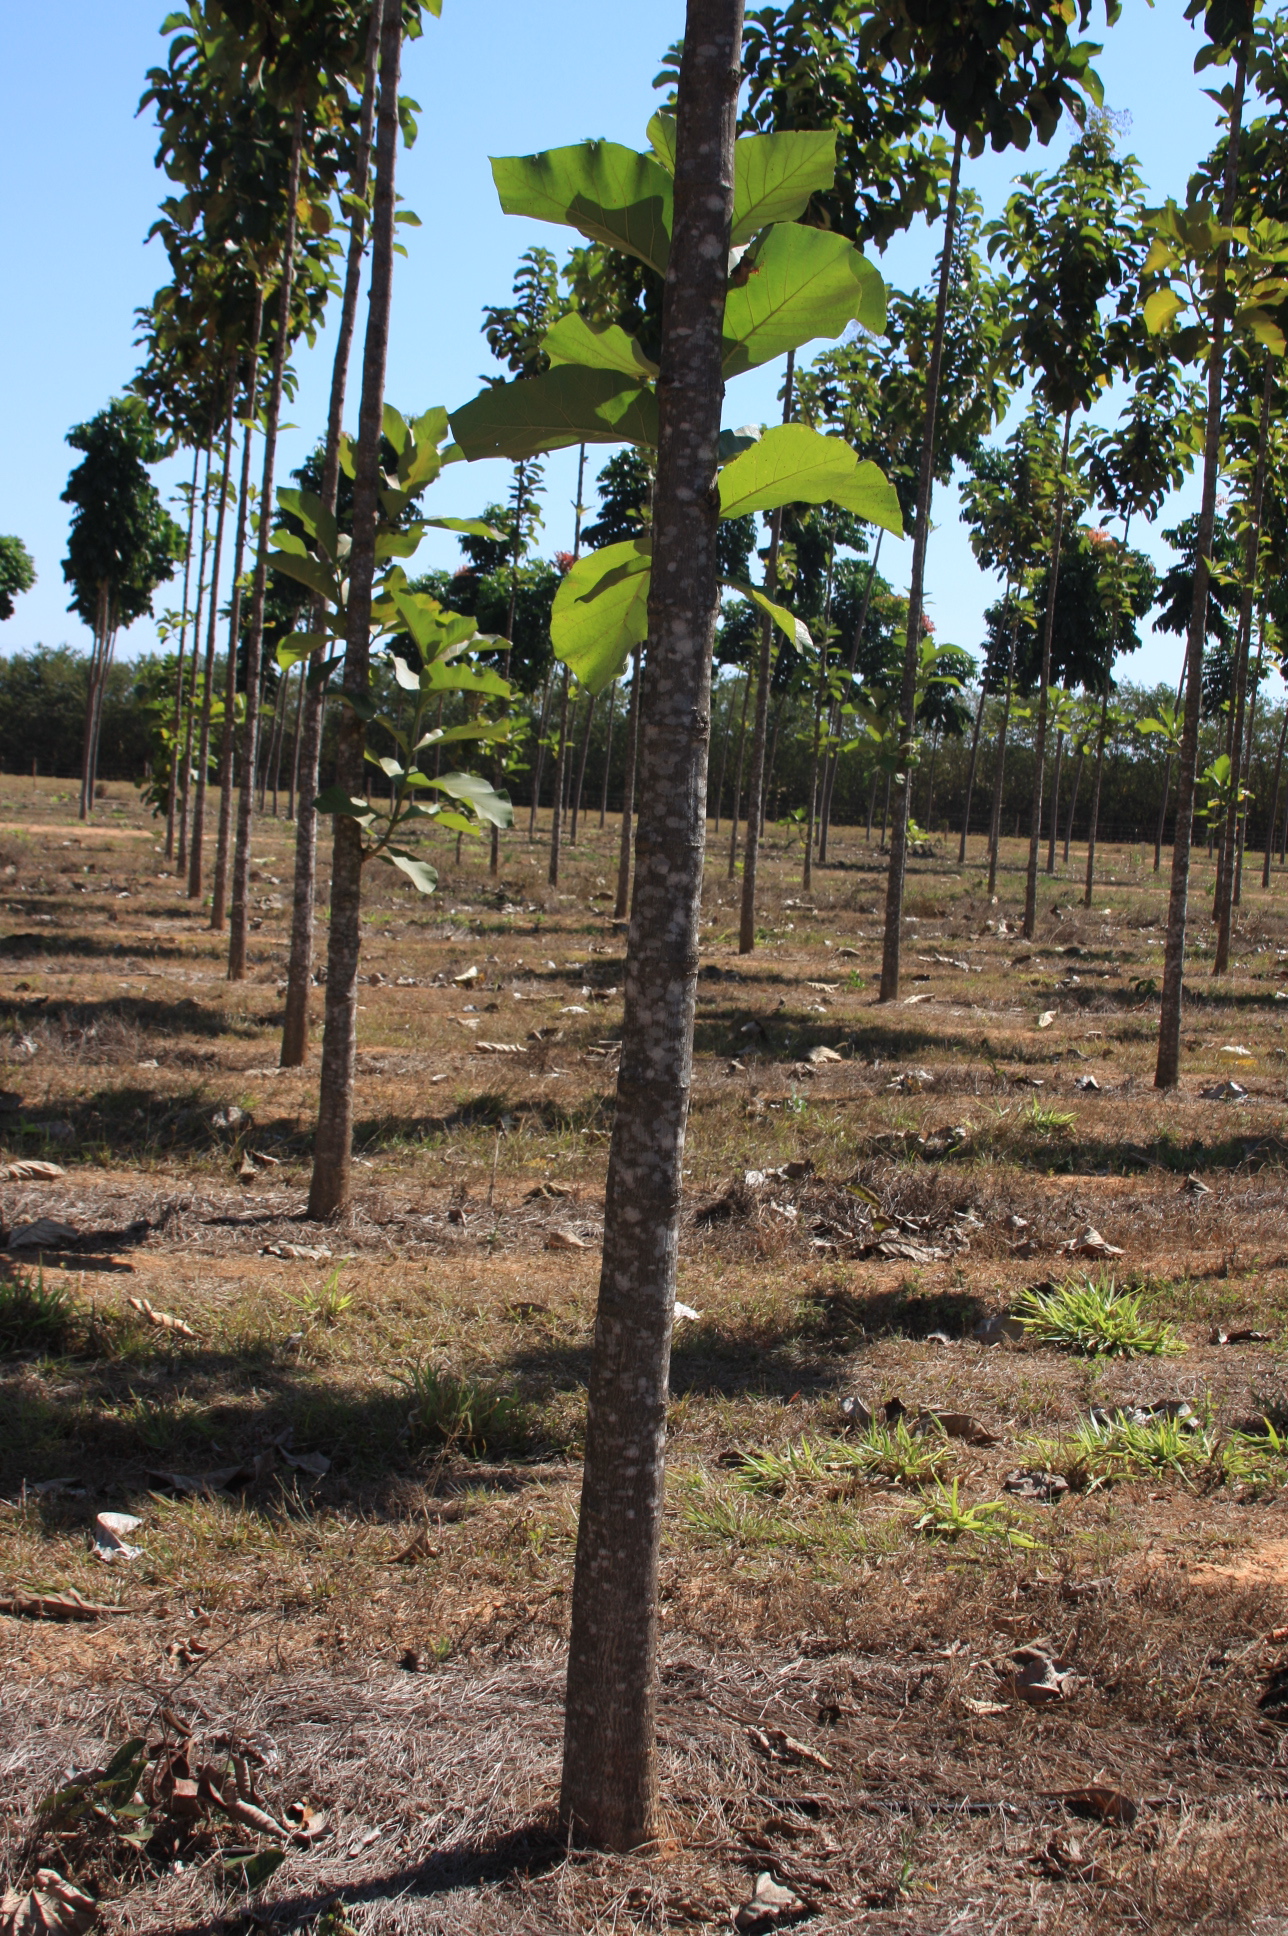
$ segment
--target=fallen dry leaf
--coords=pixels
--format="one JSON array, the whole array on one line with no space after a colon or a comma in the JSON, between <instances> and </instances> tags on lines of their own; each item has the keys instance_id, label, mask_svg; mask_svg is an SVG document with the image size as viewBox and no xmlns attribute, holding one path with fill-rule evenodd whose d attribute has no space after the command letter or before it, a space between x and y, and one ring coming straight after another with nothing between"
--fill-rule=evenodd
<instances>
[{"instance_id":1,"label":"fallen dry leaf","mask_svg":"<svg viewBox=\"0 0 1288 1936\"><path fill-rule=\"evenodd\" d=\"M777 1883L769 1871L763 1871L757 1878L752 1897L738 1908L734 1917L734 1927L745 1936L759 1936L797 1921L809 1913L803 1900L791 1890Z\"/></svg>"},{"instance_id":2,"label":"fallen dry leaf","mask_svg":"<svg viewBox=\"0 0 1288 1936\"><path fill-rule=\"evenodd\" d=\"M1125 1793L1102 1784L1092 1784L1085 1787L1059 1792L1057 1796L1076 1812L1093 1816L1097 1819L1130 1828L1135 1822L1139 1813L1137 1803Z\"/></svg>"},{"instance_id":3,"label":"fallen dry leaf","mask_svg":"<svg viewBox=\"0 0 1288 1936\"><path fill-rule=\"evenodd\" d=\"M16 1594L0 1598L0 1614L37 1620L90 1621L126 1613L128 1608L87 1602L74 1588L62 1593L24 1595Z\"/></svg>"},{"instance_id":4,"label":"fallen dry leaf","mask_svg":"<svg viewBox=\"0 0 1288 1936\"><path fill-rule=\"evenodd\" d=\"M843 1059L838 1052L824 1045L817 1045L808 1052L805 1060L815 1067L827 1064L840 1063Z\"/></svg>"},{"instance_id":5,"label":"fallen dry leaf","mask_svg":"<svg viewBox=\"0 0 1288 1936\"><path fill-rule=\"evenodd\" d=\"M97 1902L53 1870L39 1869L34 1888L26 1893L6 1892L0 1903L0 1936L80 1936L94 1926L99 1914Z\"/></svg>"},{"instance_id":6,"label":"fallen dry leaf","mask_svg":"<svg viewBox=\"0 0 1288 1936\"><path fill-rule=\"evenodd\" d=\"M1067 1698L1074 1676L1059 1667L1057 1663L1045 1650L1035 1647L1025 1647L1016 1650L1012 1657L1012 1668L1005 1677L1011 1689L1022 1699L1034 1705L1049 1704Z\"/></svg>"},{"instance_id":7,"label":"fallen dry leaf","mask_svg":"<svg viewBox=\"0 0 1288 1936\"><path fill-rule=\"evenodd\" d=\"M411 1563L423 1559L440 1557L441 1549L431 1543L427 1529L423 1526L416 1533L407 1546L395 1556L395 1564Z\"/></svg>"},{"instance_id":8,"label":"fallen dry leaf","mask_svg":"<svg viewBox=\"0 0 1288 1936\"><path fill-rule=\"evenodd\" d=\"M135 1559L144 1549L129 1544L123 1535L135 1530L142 1522L136 1515L108 1511L97 1514L94 1524L94 1552L96 1557L106 1562Z\"/></svg>"},{"instance_id":9,"label":"fallen dry leaf","mask_svg":"<svg viewBox=\"0 0 1288 1936\"><path fill-rule=\"evenodd\" d=\"M474 1044L472 1052L482 1054L515 1055L522 1055L527 1053L526 1045L515 1043L508 1043L480 1040Z\"/></svg>"},{"instance_id":10,"label":"fallen dry leaf","mask_svg":"<svg viewBox=\"0 0 1288 1936\"><path fill-rule=\"evenodd\" d=\"M824 1756L778 1727L747 1727L746 1736L752 1746L771 1759L810 1764L830 1773L832 1765Z\"/></svg>"},{"instance_id":11,"label":"fallen dry leaf","mask_svg":"<svg viewBox=\"0 0 1288 1936\"><path fill-rule=\"evenodd\" d=\"M1116 1257L1124 1254L1122 1249L1108 1243L1095 1227L1088 1227L1058 1247L1064 1254L1100 1257Z\"/></svg>"},{"instance_id":12,"label":"fallen dry leaf","mask_svg":"<svg viewBox=\"0 0 1288 1936\"><path fill-rule=\"evenodd\" d=\"M1039 1016L1037 1025L1039 1029L1045 1029L1050 1027L1056 1019L1056 1011L1049 1010L1044 1012Z\"/></svg>"},{"instance_id":13,"label":"fallen dry leaf","mask_svg":"<svg viewBox=\"0 0 1288 1936\"><path fill-rule=\"evenodd\" d=\"M546 1242L546 1249L583 1250L592 1248L588 1241L569 1228L555 1228L550 1233Z\"/></svg>"},{"instance_id":14,"label":"fallen dry leaf","mask_svg":"<svg viewBox=\"0 0 1288 1936\"><path fill-rule=\"evenodd\" d=\"M74 1227L66 1223L47 1218L40 1218L29 1224L17 1227L11 1233L8 1244L9 1251L15 1251L20 1249L59 1250L78 1243L78 1233Z\"/></svg>"},{"instance_id":15,"label":"fallen dry leaf","mask_svg":"<svg viewBox=\"0 0 1288 1936\"><path fill-rule=\"evenodd\" d=\"M917 1435L924 1435L938 1426L946 1436L979 1446L993 1446L1000 1442L997 1436L991 1433L970 1414L926 1411L918 1415L911 1429Z\"/></svg>"},{"instance_id":16,"label":"fallen dry leaf","mask_svg":"<svg viewBox=\"0 0 1288 1936\"><path fill-rule=\"evenodd\" d=\"M50 1161L35 1159L20 1159L8 1165L7 1174L9 1179L17 1181L51 1180L66 1176L64 1167Z\"/></svg>"},{"instance_id":17,"label":"fallen dry leaf","mask_svg":"<svg viewBox=\"0 0 1288 1936\"><path fill-rule=\"evenodd\" d=\"M971 1712L980 1716L991 1716L1009 1712L1009 1705L1005 1703L962 1697L962 1705Z\"/></svg>"},{"instance_id":18,"label":"fallen dry leaf","mask_svg":"<svg viewBox=\"0 0 1288 1936\"><path fill-rule=\"evenodd\" d=\"M153 1325L189 1339L195 1339L197 1334L186 1322L172 1314L155 1309L146 1297L132 1295L128 1300L129 1305L141 1314Z\"/></svg>"},{"instance_id":19,"label":"fallen dry leaf","mask_svg":"<svg viewBox=\"0 0 1288 1936\"><path fill-rule=\"evenodd\" d=\"M456 985L467 985L478 979L481 973L477 966L471 966L458 975L451 978Z\"/></svg>"}]
</instances>

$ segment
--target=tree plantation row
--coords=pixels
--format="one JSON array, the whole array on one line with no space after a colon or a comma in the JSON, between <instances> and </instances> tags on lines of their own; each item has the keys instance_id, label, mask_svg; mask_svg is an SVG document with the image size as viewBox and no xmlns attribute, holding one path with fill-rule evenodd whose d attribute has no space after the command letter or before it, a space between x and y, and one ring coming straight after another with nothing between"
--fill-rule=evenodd
<instances>
[{"instance_id":1,"label":"tree plantation row","mask_svg":"<svg viewBox=\"0 0 1288 1936\"><path fill-rule=\"evenodd\" d=\"M482 326L498 372L469 400L385 394L399 251L434 245L434 209L402 206L397 168L418 127L400 75L407 41L434 34L440 0L187 0L143 93L168 187L156 221L170 276L138 320L143 364L127 391L74 431L68 585L94 643L84 670L53 654L3 667L5 714L48 690L79 715L80 817L98 814L100 782L126 765L118 637L172 583L166 658L127 675L148 718L150 786L184 893L227 941L227 978L248 978L252 864L261 816L285 810L296 829L280 1067L304 1069L321 1020L307 1217L320 1224L351 1212L363 903L374 879L430 896L447 846L483 855L496 892L541 821L550 883L582 824L621 815L616 910L629 929L572 1600L560 1817L567 1835L618 1850L655 1842L664 1829L657 1748L658 1591L668 1389L705 869L736 882L740 953L756 951L765 825L790 823L807 891L854 827L881 847L884 901L878 1005L903 993L907 861L929 835L996 879L1003 838L1027 839L1022 935L1034 940L1050 874L1085 842L1085 905L1093 905L1096 839L1128 837L1170 886L1153 1080L1178 1084L1194 841L1215 860L1213 973L1229 972L1235 907L1259 890L1284 839L1288 544L1284 299L1288 292L1288 17L1251 0L1163 0L1156 32L1193 35L1221 122L1181 201L1155 198L1094 67L1116 0L791 0L745 13L740 0L691 0L637 146L579 140L557 105L543 153L491 158L500 212L548 225L560 247L531 246ZM923 609L937 492L956 480L975 560L993 587L985 640L949 641ZM278 442L299 356L331 309L335 348L327 418L292 482L279 477ZM575 450L579 484L572 552L540 556L546 457ZM891 288L877 265L890 238L923 220L935 227L938 265L928 290ZM434 509L443 472L488 459L506 464L508 493L464 519ZM1175 681L1147 694L1129 678L1149 615L1181 642ZM774 423L730 425L725 385L758 368L780 378ZM1175 561L1160 578L1138 541L1189 478L1199 509L1167 532ZM1023 165L1001 210L986 210L973 176L986 147ZM176 520L161 504L150 468L177 449L192 457ZM431 528L460 540L461 570L424 572L416 554ZM6 598L31 582L24 548L5 539ZM883 573L882 544L912 540L907 583ZM1058 166L1035 165L1058 130L1072 136Z\"/></svg>"}]
</instances>

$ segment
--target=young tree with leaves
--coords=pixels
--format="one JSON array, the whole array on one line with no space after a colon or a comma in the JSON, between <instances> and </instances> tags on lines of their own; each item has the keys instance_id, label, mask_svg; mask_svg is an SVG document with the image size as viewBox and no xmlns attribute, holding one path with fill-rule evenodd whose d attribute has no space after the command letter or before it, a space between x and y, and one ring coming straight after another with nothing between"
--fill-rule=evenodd
<instances>
[{"instance_id":1,"label":"young tree with leaves","mask_svg":"<svg viewBox=\"0 0 1288 1936\"><path fill-rule=\"evenodd\" d=\"M0 621L6 621L14 616L16 598L34 587L37 577L33 559L21 538L13 535L0 535Z\"/></svg>"}]
</instances>

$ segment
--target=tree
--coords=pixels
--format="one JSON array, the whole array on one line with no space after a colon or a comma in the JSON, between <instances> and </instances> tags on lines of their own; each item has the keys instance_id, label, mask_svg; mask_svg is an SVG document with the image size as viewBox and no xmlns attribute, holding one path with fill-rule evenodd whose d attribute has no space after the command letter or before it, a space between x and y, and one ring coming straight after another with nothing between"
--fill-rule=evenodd
<instances>
[{"instance_id":1,"label":"tree","mask_svg":"<svg viewBox=\"0 0 1288 1936\"><path fill-rule=\"evenodd\" d=\"M119 630L151 611L155 587L171 577L183 550L183 532L164 510L147 468L164 453L141 398L117 398L86 423L74 427L65 441L85 456L72 472L61 500L74 507L63 574L75 593L70 607L92 628L93 646L87 701L79 817L86 820L92 811L103 696Z\"/></svg>"},{"instance_id":2,"label":"tree","mask_svg":"<svg viewBox=\"0 0 1288 1936\"><path fill-rule=\"evenodd\" d=\"M964 10L957 0L888 0L865 23L864 42L918 76L920 88L953 131L955 137L926 391L900 713L905 735L904 782L896 795L890 849L879 1000L898 998L906 844L915 752L913 725L923 602L925 562L933 488L936 427L963 148L979 155L987 139L996 150L1027 145L1033 131L1048 141L1065 109L1082 119L1081 89L1098 103L1102 92L1089 58L1097 48L1070 40L1072 6L1048 0L1022 0L1017 8L1000 10L985 0ZM1079 22L1084 28L1090 15L1089 0L1079 0ZM1109 19L1117 12L1116 0L1105 0Z\"/></svg>"},{"instance_id":3,"label":"tree","mask_svg":"<svg viewBox=\"0 0 1288 1936\"><path fill-rule=\"evenodd\" d=\"M31 589L37 581L34 563L23 541L18 536L0 535L0 621L9 620L14 614L16 597Z\"/></svg>"},{"instance_id":4,"label":"tree","mask_svg":"<svg viewBox=\"0 0 1288 1936\"><path fill-rule=\"evenodd\" d=\"M1043 630L1043 664L1038 693L1033 784L1023 934L1032 940L1035 928L1047 726L1047 700L1059 578L1065 477L1074 412L1088 410L1114 375L1125 368L1138 350L1139 329L1134 314L1135 291L1145 252L1140 224L1144 190L1133 159L1114 154L1112 122L1103 114L1094 118L1060 169L1047 176L1026 175L991 232L990 247L1020 277L1016 345L1035 378L1035 389L1064 424L1061 475L1053 508Z\"/></svg>"}]
</instances>

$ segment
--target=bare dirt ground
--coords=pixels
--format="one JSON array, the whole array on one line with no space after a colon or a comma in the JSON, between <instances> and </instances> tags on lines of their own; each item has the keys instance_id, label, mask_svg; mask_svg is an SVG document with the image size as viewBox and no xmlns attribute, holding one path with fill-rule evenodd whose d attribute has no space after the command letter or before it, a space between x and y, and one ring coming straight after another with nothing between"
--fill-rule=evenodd
<instances>
[{"instance_id":1,"label":"bare dirt ground","mask_svg":"<svg viewBox=\"0 0 1288 1936\"><path fill-rule=\"evenodd\" d=\"M360 1030L358 1202L339 1227L303 1220L317 1069L275 1071L290 894L291 828L259 825L250 979L236 986L129 790L114 786L82 829L70 786L0 778L0 1214L11 1250L0 1305L0 1829L10 1882L45 1864L100 1898L100 1928L127 1931L604 1932L688 1927L939 1932L1247 1931L1288 1936L1282 1845L1288 1818L1288 1189L1288 892L1249 863L1232 974L1210 979L1209 872L1197 870L1182 1091L1151 1091L1166 882L1146 850L1106 849L1090 912L1074 865L1045 879L1036 943L1017 940L1022 852L1008 846L997 905L951 841L912 864L904 1000L876 1006L883 858L848 829L804 896L798 842L771 828L761 946L740 960L724 829L709 864L683 1251L674 1367L660 1718L669 1839L629 1860L565 1850L554 1837L562 1668L625 940L611 919L617 829L585 823L557 894L524 827L507 840L500 883L444 845L434 900L371 881ZM1031 1286L1112 1272L1178 1349L1111 1357L976 1331ZM133 1514L134 1559L97 1557L99 1513ZM852 1397L889 1422L886 1457L862 1462ZM138 1739L123 1777L57 1790ZM746 1908L762 1874L790 1894L784 1918ZM965 1437L906 1427L926 1412L968 1415ZM1179 1425L1142 1418L1159 1403L1189 1406ZM287 1853L271 1876L246 1864L274 1846Z\"/></svg>"}]
</instances>

